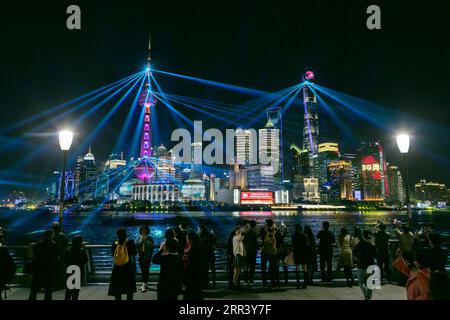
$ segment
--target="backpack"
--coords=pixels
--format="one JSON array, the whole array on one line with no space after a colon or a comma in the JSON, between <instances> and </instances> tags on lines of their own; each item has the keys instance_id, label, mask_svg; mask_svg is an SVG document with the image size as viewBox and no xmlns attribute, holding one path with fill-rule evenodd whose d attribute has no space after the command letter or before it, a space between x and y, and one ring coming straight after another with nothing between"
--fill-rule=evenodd
<instances>
[{"instance_id":1,"label":"backpack","mask_svg":"<svg viewBox=\"0 0 450 320\"><path fill-rule=\"evenodd\" d=\"M114 261L115 265L120 266L127 264L129 262L129 258L128 251L126 245L128 240L121 245L120 245L118 241L115 242L116 246L114 254Z\"/></svg>"},{"instance_id":2,"label":"backpack","mask_svg":"<svg viewBox=\"0 0 450 320\"><path fill-rule=\"evenodd\" d=\"M275 232L266 232L266 234L263 243L263 252L268 255L274 255L277 253L276 240L275 236Z\"/></svg>"}]
</instances>

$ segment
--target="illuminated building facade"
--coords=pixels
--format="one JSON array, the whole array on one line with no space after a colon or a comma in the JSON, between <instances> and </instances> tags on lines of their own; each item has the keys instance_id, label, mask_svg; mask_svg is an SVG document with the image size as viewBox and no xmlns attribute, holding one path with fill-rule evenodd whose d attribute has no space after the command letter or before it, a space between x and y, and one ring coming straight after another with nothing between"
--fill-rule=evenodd
<instances>
[{"instance_id":1,"label":"illuminated building facade","mask_svg":"<svg viewBox=\"0 0 450 320\"><path fill-rule=\"evenodd\" d=\"M319 203L320 201L319 186L318 178L303 178L304 184L303 201L308 202Z\"/></svg>"},{"instance_id":2,"label":"illuminated building facade","mask_svg":"<svg viewBox=\"0 0 450 320\"><path fill-rule=\"evenodd\" d=\"M329 195L329 190L328 185L330 182L330 177L328 173L328 166L330 163L339 159L339 148L338 143L330 142L326 142L318 145L318 157L319 173L318 177L319 181L319 191L321 194L322 203L328 201Z\"/></svg>"},{"instance_id":3,"label":"illuminated building facade","mask_svg":"<svg viewBox=\"0 0 450 320\"><path fill-rule=\"evenodd\" d=\"M331 161L327 166L327 174L329 178L327 186L329 190L329 201L333 204L339 204L341 200L354 200L353 196L352 179L352 166L351 162L346 161L342 160Z\"/></svg>"},{"instance_id":4,"label":"illuminated building facade","mask_svg":"<svg viewBox=\"0 0 450 320\"><path fill-rule=\"evenodd\" d=\"M89 148L89 152L84 156L81 163L80 174L80 179L78 189L78 196L80 200L93 200L95 197L97 180L98 170L95 163L95 158L91 151L91 148Z\"/></svg>"},{"instance_id":5,"label":"illuminated building facade","mask_svg":"<svg viewBox=\"0 0 450 320\"><path fill-rule=\"evenodd\" d=\"M386 202L390 204L399 204L405 202L404 196L405 196L402 176L400 171L399 171L397 166L389 166L387 173L388 179L389 195L386 199Z\"/></svg>"},{"instance_id":6,"label":"illuminated building facade","mask_svg":"<svg viewBox=\"0 0 450 320\"><path fill-rule=\"evenodd\" d=\"M259 163L263 166L269 166L272 168L273 182L277 185L282 183L281 176L282 176L281 171L280 150L281 152L280 143L280 130L276 128L274 123L272 122L272 118L269 117L267 122L264 128L259 130Z\"/></svg>"},{"instance_id":7,"label":"illuminated building facade","mask_svg":"<svg viewBox=\"0 0 450 320\"><path fill-rule=\"evenodd\" d=\"M256 131L252 128L251 130L239 128L235 130L235 151L236 163L240 165L245 165L245 166L257 164L257 138Z\"/></svg>"},{"instance_id":8,"label":"illuminated building facade","mask_svg":"<svg viewBox=\"0 0 450 320\"><path fill-rule=\"evenodd\" d=\"M443 202L448 200L447 195L447 189L445 184L433 182L428 182L425 180L419 180L421 181L415 184L415 195L417 200L423 202L427 201L434 202Z\"/></svg>"},{"instance_id":9,"label":"illuminated building facade","mask_svg":"<svg viewBox=\"0 0 450 320\"><path fill-rule=\"evenodd\" d=\"M254 166L249 166L247 169L247 188L251 190L254 189L258 189L272 191L274 190L274 181L273 166L257 165Z\"/></svg>"},{"instance_id":10,"label":"illuminated building facade","mask_svg":"<svg viewBox=\"0 0 450 320\"><path fill-rule=\"evenodd\" d=\"M307 149L302 149L295 144L291 144L290 148L293 162L293 166L291 171L292 191L292 197L294 201L299 202L302 200L304 191L304 178L309 176L309 169L310 171L309 162L309 153Z\"/></svg>"},{"instance_id":11,"label":"illuminated building facade","mask_svg":"<svg viewBox=\"0 0 450 320\"><path fill-rule=\"evenodd\" d=\"M132 196L133 200L137 200L155 202L160 202L158 203L167 202L171 202L180 201L180 192L179 185L169 181L159 180L151 183L138 183L133 185Z\"/></svg>"},{"instance_id":12,"label":"illuminated building facade","mask_svg":"<svg viewBox=\"0 0 450 320\"><path fill-rule=\"evenodd\" d=\"M379 141L365 141L361 143L361 147L359 153L361 164L361 176L362 200L367 201L383 201L388 193L388 188L386 172L386 163L384 159L383 149L382 149Z\"/></svg>"}]
</instances>

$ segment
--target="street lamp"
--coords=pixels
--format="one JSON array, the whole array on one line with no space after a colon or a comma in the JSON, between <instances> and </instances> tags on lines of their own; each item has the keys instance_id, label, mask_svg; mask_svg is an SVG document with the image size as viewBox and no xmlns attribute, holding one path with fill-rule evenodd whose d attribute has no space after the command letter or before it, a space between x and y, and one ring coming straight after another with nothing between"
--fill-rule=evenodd
<instances>
[{"instance_id":1,"label":"street lamp","mask_svg":"<svg viewBox=\"0 0 450 320\"><path fill-rule=\"evenodd\" d=\"M59 219L60 229L62 233L63 227L63 212L64 208L65 190L65 175L67 155L72 143L73 139L73 132L66 130L59 132L59 141L60 147L63 153L62 166L60 184L60 198Z\"/></svg>"},{"instance_id":2,"label":"street lamp","mask_svg":"<svg viewBox=\"0 0 450 320\"><path fill-rule=\"evenodd\" d=\"M396 136L397 144L399 150L403 157L405 174L406 196L407 211L408 215L409 222L410 228L412 225L412 217L410 205L410 197L409 190L408 173L407 156L409 149L410 143L410 139L409 135L405 134L401 134Z\"/></svg>"}]
</instances>

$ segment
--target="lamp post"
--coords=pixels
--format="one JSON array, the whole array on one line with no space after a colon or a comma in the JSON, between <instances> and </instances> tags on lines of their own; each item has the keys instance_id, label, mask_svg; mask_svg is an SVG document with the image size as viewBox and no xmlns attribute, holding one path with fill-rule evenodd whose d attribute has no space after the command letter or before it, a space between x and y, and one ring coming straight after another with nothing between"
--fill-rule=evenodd
<instances>
[{"instance_id":1,"label":"lamp post","mask_svg":"<svg viewBox=\"0 0 450 320\"><path fill-rule=\"evenodd\" d=\"M410 143L410 139L409 135L405 134L401 134L396 136L397 144L399 150L403 157L404 167L405 173L406 197L407 211L409 222L410 228L412 225L412 215L410 205L409 183L408 178L408 171L407 156L409 149Z\"/></svg>"},{"instance_id":2,"label":"lamp post","mask_svg":"<svg viewBox=\"0 0 450 320\"><path fill-rule=\"evenodd\" d=\"M63 154L62 161L62 166L60 184L60 199L59 218L59 222L61 233L63 230L63 213L64 209L65 189L65 176L67 155L73 140L73 132L65 130L59 132L59 143Z\"/></svg>"}]
</instances>

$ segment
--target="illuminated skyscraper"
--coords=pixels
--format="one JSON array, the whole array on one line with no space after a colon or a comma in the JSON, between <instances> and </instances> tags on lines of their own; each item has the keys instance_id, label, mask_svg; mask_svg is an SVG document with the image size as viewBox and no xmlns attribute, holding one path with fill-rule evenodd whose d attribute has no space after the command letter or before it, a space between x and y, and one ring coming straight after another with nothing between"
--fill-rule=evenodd
<instances>
[{"instance_id":1,"label":"illuminated skyscraper","mask_svg":"<svg viewBox=\"0 0 450 320\"><path fill-rule=\"evenodd\" d=\"M330 181L329 171L328 170L328 166L330 163L339 159L339 148L338 143L330 142L325 142L327 143L322 143L318 145L318 159L319 173L318 177L319 181L319 192L321 193L321 197L324 202L329 200L328 192L329 190L328 185Z\"/></svg>"},{"instance_id":2,"label":"illuminated skyscraper","mask_svg":"<svg viewBox=\"0 0 450 320\"><path fill-rule=\"evenodd\" d=\"M313 177L318 178L319 174L318 155L319 127L317 105L317 98L307 83L313 83L315 79L314 71L308 69L303 75L303 81L307 82L303 88L304 110L303 140L303 149L307 149L309 153L310 169L310 176Z\"/></svg>"},{"instance_id":3,"label":"illuminated skyscraper","mask_svg":"<svg viewBox=\"0 0 450 320\"><path fill-rule=\"evenodd\" d=\"M268 120L265 128L259 130L259 163L263 165L272 167L272 171L274 176L274 182L276 186L282 183L281 176L282 178L282 163L280 154L281 150L280 137L280 131L275 125L272 121L272 117L268 117Z\"/></svg>"},{"instance_id":4,"label":"illuminated skyscraper","mask_svg":"<svg viewBox=\"0 0 450 320\"><path fill-rule=\"evenodd\" d=\"M389 166L387 171L389 191L389 195L386 200L390 204L395 204L404 203L404 198L403 181L402 176L400 171L399 171L397 166Z\"/></svg>"},{"instance_id":5,"label":"illuminated skyscraper","mask_svg":"<svg viewBox=\"0 0 450 320\"><path fill-rule=\"evenodd\" d=\"M369 201L383 201L388 193L387 177L385 173L386 171L386 163L384 157L383 150L379 141L362 141L360 151L359 149L359 154L361 161L362 200Z\"/></svg>"},{"instance_id":6,"label":"illuminated skyscraper","mask_svg":"<svg viewBox=\"0 0 450 320\"><path fill-rule=\"evenodd\" d=\"M304 183L304 178L309 177L309 154L307 150L303 149L303 150L295 144L291 144L290 148L292 155L293 162L293 166L291 172L292 190L292 194L294 201L301 201L305 190Z\"/></svg>"},{"instance_id":7,"label":"illuminated skyscraper","mask_svg":"<svg viewBox=\"0 0 450 320\"><path fill-rule=\"evenodd\" d=\"M90 147L88 153L84 156L81 164L80 181L78 192L79 198L82 200L92 200L95 198L95 194L97 179L98 170L95 163L95 158L92 152Z\"/></svg>"},{"instance_id":8,"label":"illuminated skyscraper","mask_svg":"<svg viewBox=\"0 0 450 320\"><path fill-rule=\"evenodd\" d=\"M244 166L253 165L257 163L257 137L255 129L248 130L248 129L237 128L235 132L235 149L236 163L240 165L246 165Z\"/></svg>"}]
</instances>

